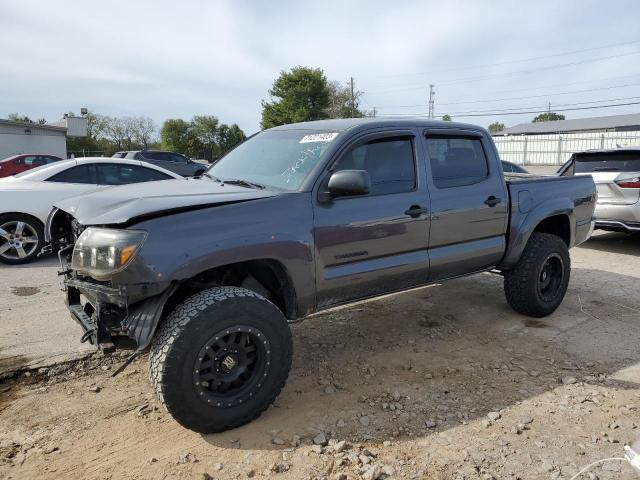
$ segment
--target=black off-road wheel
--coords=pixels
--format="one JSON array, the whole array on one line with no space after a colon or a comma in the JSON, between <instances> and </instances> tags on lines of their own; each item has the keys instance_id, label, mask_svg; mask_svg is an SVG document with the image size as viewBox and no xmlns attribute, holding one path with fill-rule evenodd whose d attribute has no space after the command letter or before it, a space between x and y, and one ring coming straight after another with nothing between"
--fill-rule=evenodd
<instances>
[{"instance_id":1,"label":"black off-road wheel","mask_svg":"<svg viewBox=\"0 0 640 480\"><path fill-rule=\"evenodd\" d=\"M197 293L178 306L160 326L151 346L150 361L150 378L159 400L176 421L186 428L202 433L215 433L243 425L258 417L276 398L285 384L292 362L292 340L290 328L281 311L273 304L253 291L235 287L216 287Z\"/></svg>"},{"instance_id":2,"label":"black off-road wheel","mask_svg":"<svg viewBox=\"0 0 640 480\"><path fill-rule=\"evenodd\" d=\"M15 213L0 215L0 262L11 265L28 263L34 260L44 245L44 229L42 223L35 218L29 215Z\"/></svg>"},{"instance_id":3,"label":"black off-road wheel","mask_svg":"<svg viewBox=\"0 0 640 480\"><path fill-rule=\"evenodd\" d=\"M570 258L567 246L561 238L552 234L534 232L531 236L525 248L519 261L513 269L505 272L504 279L504 288L506 297L509 304L515 311L528 316L540 318L553 313L558 307L564 298L570 278Z\"/></svg>"}]
</instances>

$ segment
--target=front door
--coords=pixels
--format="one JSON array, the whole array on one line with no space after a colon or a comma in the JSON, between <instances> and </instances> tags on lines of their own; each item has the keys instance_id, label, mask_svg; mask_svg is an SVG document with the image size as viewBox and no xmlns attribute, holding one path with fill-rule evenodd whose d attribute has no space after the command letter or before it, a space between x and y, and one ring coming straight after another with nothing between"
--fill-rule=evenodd
<instances>
[{"instance_id":1,"label":"front door","mask_svg":"<svg viewBox=\"0 0 640 480\"><path fill-rule=\"evenodd\" d=\"M509 200L504 179L494 152L480 132L440 130L435 129L426 132L425 138L428 174L431 202L431 226L429 248L431 267L431 281L465 274L495 266L503 256L506 246L506 236Z\"/></svg>"},{"instance_id":2,"label":"front door","mask_svg":"<svg viewBox=\"0 0 640 480\"><path fill-rule=\"evenodd\" d=\"M361 137L345 150L334 164L327 176L338 170L367 170L372 182L370 194L336 198L328 202L316 201L314 237L317 251L316 274L318 307L322 308L360 298L368 297L425 283L428 279L429 261L427 249L429 228L428 205L429 200L424 179L422 164L416 161L422 148L416 141L415 132L403 130L373 134Z\"/></svg>"}]
</instances>

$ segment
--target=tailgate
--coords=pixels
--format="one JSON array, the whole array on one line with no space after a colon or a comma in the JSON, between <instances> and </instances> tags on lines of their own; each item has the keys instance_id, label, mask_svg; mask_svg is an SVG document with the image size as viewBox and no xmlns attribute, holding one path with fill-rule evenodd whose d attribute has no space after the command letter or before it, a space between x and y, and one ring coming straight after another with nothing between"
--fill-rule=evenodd
<instances>
[{"instance_id":1,"label":"tailgate","mask_svg":"<svg viewBox=\"0 0 640 480\"><path fill-rule=\"evenodd\" d=\"M640 172L636 173L631 172L627 173L613 172L593 172L591 175L597 188L599 204L610 204L629 205L637 203L640 198L640 188L634 188L635 183L632 181L640 176Z\"/></svg>"}]
</instances>

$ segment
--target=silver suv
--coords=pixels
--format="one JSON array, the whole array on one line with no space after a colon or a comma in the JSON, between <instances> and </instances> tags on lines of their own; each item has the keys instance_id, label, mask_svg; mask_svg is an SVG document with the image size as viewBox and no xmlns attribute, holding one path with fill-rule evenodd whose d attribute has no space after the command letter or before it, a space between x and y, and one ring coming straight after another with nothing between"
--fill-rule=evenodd
<instances>
[{"instance_id":1,"label":"silver suv","mask_svg":"<svg viewBox=\"0 0 640 480\"><path fill-rule=\"evenodd\" d=\"M640 232L640 147L633 148L622 148L607 150L591 150L573 154L571 158L558 173L563 176L572 175L588 175L592 176L597 188L598 196L595 212L596 221L595 228L610 231L633 232Z\"/></svg>"}]
</instances>

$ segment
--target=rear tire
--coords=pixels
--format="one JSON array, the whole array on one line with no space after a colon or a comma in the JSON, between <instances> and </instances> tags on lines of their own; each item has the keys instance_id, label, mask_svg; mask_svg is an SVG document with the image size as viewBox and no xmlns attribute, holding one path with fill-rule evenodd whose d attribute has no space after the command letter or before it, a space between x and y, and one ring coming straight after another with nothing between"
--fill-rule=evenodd
<instances>
[{"instance_id":1,"label":"rear tire","mask_svg":"<svg viewBox=\"0 0 640 480\"><path fill-rule=\"evenodd\" d=\"M216 287L197 293L180 304L160 326L151 345L150 362L150 378L159 400L175 420L186 428L202 433L219 432L246 424L259 416L276 398L285 384L292 362L292 338L289 326L281 311L273 304L253 291L235 287Z\"/></svg>"},{"instance_id":2,"label":"rear tire","mask_svg":"<svg viewBox=\"0 0 640 480\"><path fill-rule=\"evenodd\" d=\"M40 221L28 214L6 214L0 215L0 262L12 265L29 263L38 255L44 244L44 228Z\"/></svg>"},{"instance_id":3,"label":"rear tire","mask_svg":"<svg viewBox=\"0 0 640 480\"><path fill-rule=\"evenodd\" d=\"M504 288L506 297L509 304L515 311L528 316L540 318L553 313L558 307L564 298L570 278L570 258L567 246L561 238L552 234L533 232L516 266L511 270L505 272L504 279Z\"/></svg>"}]
</instances>

